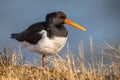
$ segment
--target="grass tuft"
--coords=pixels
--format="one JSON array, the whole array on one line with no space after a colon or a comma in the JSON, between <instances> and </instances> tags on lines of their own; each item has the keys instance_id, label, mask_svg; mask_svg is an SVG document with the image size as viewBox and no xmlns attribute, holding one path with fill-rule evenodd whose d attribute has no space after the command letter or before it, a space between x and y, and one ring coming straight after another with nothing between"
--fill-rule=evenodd
<instances>
[{"instance_id":1,"label":"grass tuft","mask_svg":"<svg viewBox=\"0 0 120 80\"><path fill-rule=\"evenodd\" d=\"M80 42L79 49L79 57L71 54L68 48L70 47L68 45L67 48L67 54L60 56L61 55L57 55L52 58L47 58L49 59L46 65L50 66L46 68L48 68L48 69L44 71L39 65L38 67L28 64L30 63L25 64L25 59L21 57L22 55L21 53L17 53L13 51L10 48L6 47L1 47L0 52L0 80L120 80L120 49L119 44L117 48L108 44L109 43L104 42L104 45L100 47L93 47L92 36L90 39L90 45L91 63L86 61L86 60L84 56L85 54L83 41ZM95 53L99 53L100 59L95 60ZM106 63L103 61L107 60L110 63ZM62 57L63 56L65 57Z\"/></svg>"}]
</instances>

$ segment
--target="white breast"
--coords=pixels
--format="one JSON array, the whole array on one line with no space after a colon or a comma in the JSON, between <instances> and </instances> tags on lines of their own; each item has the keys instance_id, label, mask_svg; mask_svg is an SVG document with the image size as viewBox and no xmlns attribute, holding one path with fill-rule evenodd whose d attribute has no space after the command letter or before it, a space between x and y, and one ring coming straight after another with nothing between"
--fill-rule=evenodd
<instances>
[{"instance_id":1,"label":"white breast","mask_svg":"<svg viewBox=\"0 0 120 80\"><path fill-rule=\"evenodd\" d=\"M59 52L64 46L67 40L67 38L65 37L57 37L57 36L51 39L50 40L47 36L47 34L45 30L43 30L39 33L43 35L42 38L37 44L33 45L24 41L25 42L21 42L21 45L26 48L34 52L36 52L40 54L54 54Z\"/></svg>"}]
</instances>

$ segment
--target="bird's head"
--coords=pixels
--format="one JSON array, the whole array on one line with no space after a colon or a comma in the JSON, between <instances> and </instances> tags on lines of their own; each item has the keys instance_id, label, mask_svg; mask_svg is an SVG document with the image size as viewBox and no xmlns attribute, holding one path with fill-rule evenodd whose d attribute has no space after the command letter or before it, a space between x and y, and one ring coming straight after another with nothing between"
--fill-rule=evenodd
<instances>
[{"instance_id":1,"label":"bird's head","mask_svg":"<svg viewBox=\"0 0 120 80\"><path fill-rule=\"evenodd\" d=\"M68 24L72 26L81 30L85 31L87 30L83 27L68 19L67 17L63 12L59 11L58 12L54 12L47 14L46 18L46 22L50 23L48 24L53 24L57 26L65 24Z\"/></svg>"}]
</instances>

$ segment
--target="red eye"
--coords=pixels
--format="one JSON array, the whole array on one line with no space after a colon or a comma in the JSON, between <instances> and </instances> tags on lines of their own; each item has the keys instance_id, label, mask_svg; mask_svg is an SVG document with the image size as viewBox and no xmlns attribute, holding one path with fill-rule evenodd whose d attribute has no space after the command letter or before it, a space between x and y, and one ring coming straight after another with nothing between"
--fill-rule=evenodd
<instances>
[{"instance_id":1,"label":"red eye","mask_svg":"<svg viewBox=\"0 0 120 80\"><path fill-rule=\"evenodd\" d=\"M57 15L58 18L62 18L62 16L61 15Z\"/></svg>"}]
</instances>

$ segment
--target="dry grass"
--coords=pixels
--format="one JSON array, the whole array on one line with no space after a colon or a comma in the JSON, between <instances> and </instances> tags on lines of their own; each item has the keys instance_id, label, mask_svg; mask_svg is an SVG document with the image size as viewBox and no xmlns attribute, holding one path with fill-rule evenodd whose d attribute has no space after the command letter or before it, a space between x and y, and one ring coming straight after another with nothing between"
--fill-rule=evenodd
<instances>
[{"instance_id":1,"label":"dry grass","mask_svg":"<svg viewBox=\"0 0 120 80\"><path fill-rule=\"evenodd\" d=\"M58 56L59 55L52 57L54 58L49 58L48 63L46 66L49 66L47 70L43 71L44 70L40 67L37 67L33 66L30 64L26 64L24 63L25 59L21 56L21 53L18 53L12 52L10 48L6 47L1 47L0 56L0 80L120 80L120 49L118 45L118 48L114 48L116 47L110 45L105 42L103 46L101 47L95 47L93 46L92 37L90 39L90 49L91 59L91 63L87 62L84 56L84 48L83 43L81 40L79 47L79 57L73 56L70 52L67 45L67 54L64 55L64 57ZM99 53L100 55L100 59L95 60L95 53ZM107 62L105 65L104 60L105 59L106 59L111 63L107 64Z\"/></svg>"}]
</instances>

